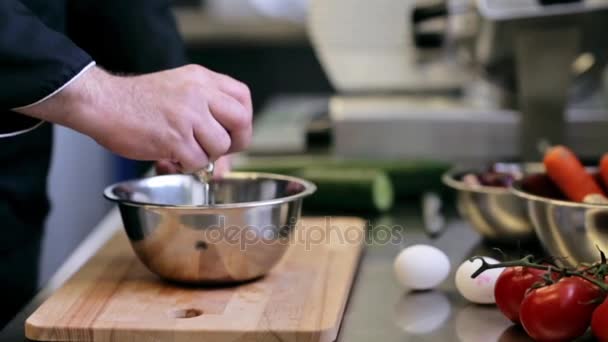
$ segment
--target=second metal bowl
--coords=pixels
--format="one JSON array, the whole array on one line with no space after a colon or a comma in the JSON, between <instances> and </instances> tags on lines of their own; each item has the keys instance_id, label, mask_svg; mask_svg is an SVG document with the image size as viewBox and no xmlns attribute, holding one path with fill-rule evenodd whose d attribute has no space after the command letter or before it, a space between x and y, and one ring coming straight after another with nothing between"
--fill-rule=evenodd
<instances>
[{"instance_id":1,"label":"second metal bowl","mask_svg":"<svg viewBox=\"0 0 608 342\"><path fill-rule=\"evenodd\" d=\"M508 244L514 244L531 240L535 237L534 228L528 217L524 201L512 194L508 188L485 186L470 186L461 180L466 174L477 173L485 169L480 168L476 169L454 169L445 174L442 179L445 184L457 191L457 207L460 214L485 239L495 243ZM523 174L540 170L543 165L532 163L530 164L502 164L512 169L517 169Z\"/></svg>"},{"instance_id":2,"label":"second metal bowl","mask_svg":"<svg viewBox=\"0 0 608 342\"><path fill-rule=\"evenodd\" d=\"M600 259L598 248L608 253L608 205L596 205L567 201L546 174L536 174L525 177L513 185L512 192L526 202L528 213L543 247L554 257L563 257L563 263L569 266L575 266L582 262L594 262Z\"/></svg>"},{"instance_id":3,"label":"second metal bowl","mask_svg":"<svg viewBox=\"0 0 608 342\"><path fill-rule=\"evenodd\" d=\"M151 271L166 279L190 283L227 283L251 280L266 274L280 260L290 244L290 238L300 216L303 197L313 194L316 188L313 184L298 178L269 174L247 173L231 173L220 179L211 181L209 186L213 204L206 204L205 185L190 175L169 175L124 182L108 187L104 192L105 197L118 203L125 229L137 256Z\"/></svg>"}]
</instances>

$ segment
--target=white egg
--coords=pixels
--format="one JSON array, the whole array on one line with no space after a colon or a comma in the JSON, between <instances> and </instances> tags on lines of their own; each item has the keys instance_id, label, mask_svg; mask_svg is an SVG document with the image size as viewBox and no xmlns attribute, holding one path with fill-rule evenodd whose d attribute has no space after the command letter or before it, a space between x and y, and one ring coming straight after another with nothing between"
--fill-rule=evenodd
<instances>
[{"instance_id":1,"label":"white egg","mask_svg":"<svg viewBox=\"0 0 608 342\"><path fill-rule=\"evenodd\" d=\"M456 286L461 295L471 302L479 304L491 304L495 303L494 288L497 279L503 270L503 268L491 269L484 272L474 279L470 276L477 271L482 264L480 260L475 260L472 262L467 260L456 270L455 280ZM483 259L490 264L498 263L498 261L488 257L484 257Z\"/></svg>"},{"instance_id":2,"label":"white egg","mask_svg":"<svg viewBox=\"0 0 608 342\"><path fill-rule=\"evenodd\" d=\"M401 285L407 289L416 290L425 290L435 288L445 280L449 274L450 270L450 263L446 254L440 250L432 246L424 245L414 245L403 250L397 257L394 263L394 271L397 279Z\"/></svg>"}]
</instances>

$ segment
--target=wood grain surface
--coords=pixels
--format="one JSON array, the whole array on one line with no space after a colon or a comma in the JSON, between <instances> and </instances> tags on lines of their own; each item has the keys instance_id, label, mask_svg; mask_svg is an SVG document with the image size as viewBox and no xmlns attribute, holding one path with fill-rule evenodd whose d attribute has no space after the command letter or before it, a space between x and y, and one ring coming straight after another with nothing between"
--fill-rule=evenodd
<instances>
[{"instance_id":1,"label":"wood grain surface","mask_svg":"<svg viewBox=\"0 0 608 342\"><path fill-rule=\"evenodd\" d=\"M300 220L291 245L281 262L265 277L257 281L230 287L187 287L163 281L146 269L135 256L124 233L120 232L60 289L43 304L26 322L26 335L30 340L45 341L174 341L178 342L211 341L335 341L364 243L365 225L361 219L333 217L329 218L304 218Z\"/></svg>"}]
</instances>

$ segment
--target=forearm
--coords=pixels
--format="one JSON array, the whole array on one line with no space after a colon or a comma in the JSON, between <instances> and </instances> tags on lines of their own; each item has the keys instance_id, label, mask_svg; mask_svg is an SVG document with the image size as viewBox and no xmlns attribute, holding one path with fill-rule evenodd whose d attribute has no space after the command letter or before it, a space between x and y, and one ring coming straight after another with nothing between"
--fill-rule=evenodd
<instances>
[{"instance_id":1,"label":"forearm","mask_svg":"<svg viewBox=\"0 0 608 342\"><path fill-rule=\"evenodd\" d=\"M49 98L39 103L21 108L15 109L16 112L71 128L84 134L91 135L91 128L97 126L103 122L100 119L104 113L113 112L108 108L112 94L117 91L115 88L121 84L121 82L117 82L119 78L109 74L98 67L92 67L71 82L63 89Z\"/></svg>"}]
</instances>

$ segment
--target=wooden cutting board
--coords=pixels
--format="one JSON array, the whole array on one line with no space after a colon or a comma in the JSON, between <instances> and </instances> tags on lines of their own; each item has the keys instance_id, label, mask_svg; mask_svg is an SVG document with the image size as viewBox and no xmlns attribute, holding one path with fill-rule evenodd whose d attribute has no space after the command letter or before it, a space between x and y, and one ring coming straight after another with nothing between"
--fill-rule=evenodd
<instances>
[{"instance_id":1,"label":"wooden cutting board","mask_svg":"<svg viewBox=\"0 0 608 342\"><path fill-rule=\"evenodd\" d=\"M302 218L298 224L296 234L312 236L309 242L325 240L321 243L310 243L308 249L303 241L295 241L278 266L265 277L255 282L227 288L184 287L163 281L146 269L134 255L124 233L120 232L110 241L80 270L36 311L27 320L25 329L28 339L42 341L148 341L152 342L237 341L335 341L364 242L364 221L356 218L335 218Z\"/></svg>"}]
</instances>

